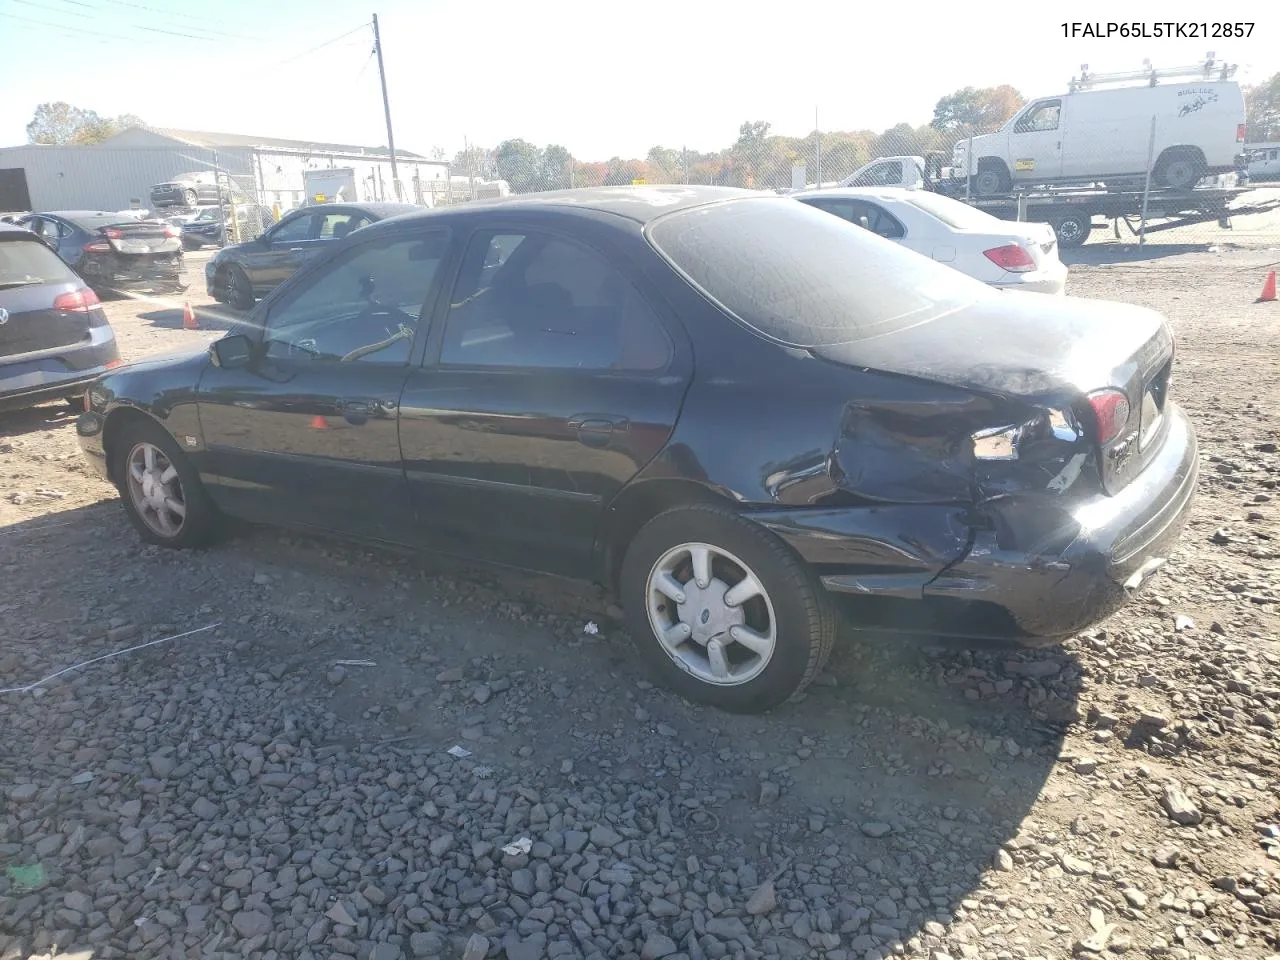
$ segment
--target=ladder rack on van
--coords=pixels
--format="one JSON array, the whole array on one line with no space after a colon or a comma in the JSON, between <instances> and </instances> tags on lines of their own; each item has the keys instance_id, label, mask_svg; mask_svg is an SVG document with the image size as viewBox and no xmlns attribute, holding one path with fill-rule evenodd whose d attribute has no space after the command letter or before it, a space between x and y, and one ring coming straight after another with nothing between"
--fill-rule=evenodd
<instances>
[{"instance_id":1,"label":"ladder rack on van","mask_svg":"<svg viewBox=\"0 0 1280 960\"><path fill-rule=\"evenodd\" d=\"M1213 53L1209 52L1204 62L1200 64L1159 69L1153 68L1149 59L1143 60L1144 68L1136 71L1091 74L1087 64L1081 64L1081 77L1069 80L1069 92L1074 93L1093 88L1099 84L1144 80L1154 87L1160 79L1195 78L1208 82L1216 80L1223 81L1231 78L1236 73L1237 65L1216 60Z\"/></svg>"}]
</instances>

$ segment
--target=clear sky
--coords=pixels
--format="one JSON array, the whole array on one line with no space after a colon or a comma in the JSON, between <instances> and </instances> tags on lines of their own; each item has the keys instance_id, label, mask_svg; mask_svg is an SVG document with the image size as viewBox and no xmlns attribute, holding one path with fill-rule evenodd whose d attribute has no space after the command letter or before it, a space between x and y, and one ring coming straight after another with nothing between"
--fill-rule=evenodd
<instances>
[{"instance_id":1,"label":"clear sky","mask_svg":"<svg viewBox=\"0 0 1280 960\"><path fill-rule=\"evenodd\" d=\"M368 19L380 16L397 147L427 153L437 145L451 156L467 140L488 147L509 136L565 145L580 160L643 156L653 144L711 150L731 144L743 120L770 121L775 132L801 136L813 129L816 108L821 129L883 129L898 122L927 123L937 98L962 86L1015 85L1027 97L1059 93L1084 62L1095 71L1138 69L1144 56L1160 67L1198 62L1208 52L1240 65L1239 80L1260 81L1280 69L1280 3L1102 2L996 4L922 1L892 3L689 0L519 2L500 0L231 0L0 0L0 146L24 143L26 124L38 102L61 100L106 114L135 113L152 125L373 145L387 142ZM1248 39L1065 39L1061 21L1196 22L1213 14L1256 23Z\"/></svg>"}]
</instances>

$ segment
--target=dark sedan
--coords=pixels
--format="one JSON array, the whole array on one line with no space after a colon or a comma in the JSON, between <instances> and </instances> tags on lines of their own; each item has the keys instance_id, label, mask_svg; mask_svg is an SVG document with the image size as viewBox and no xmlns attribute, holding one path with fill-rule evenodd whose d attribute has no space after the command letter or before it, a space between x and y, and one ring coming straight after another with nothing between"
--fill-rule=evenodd
<instances>
[{"instance_id":1,"label":"dark sedan","mask_svg":"<svg viewBox=\"0 0 1280 960\"><path fill-rule=\"evenodd\" d=\"M0 223L0 410L29 406L60 397L82 409L86 385L120 362L116 339L95 294L43 241L24 228Z\"/></svg>"},{"instance_id":2,"label":"dark sedan","mask_svg":"<svg viewBox=\"0 0 1280 960\"><path fill-rule=\"evenodd\" d=\"M207 245L223 245L228 239L227 226L230 220L231 207L209 207L200 211L194 218L183 222L181 229L181 241L184 249L195 250ZM235 213L241 236L255 237L260 235L274 223L271 210L257 205L236 205Z\"/></svg>"},{"instance_id":3,"label":"dark sedan","mask_svg":"<svg viewBox=\"0 0 1280 960\"><path fill-rule=\"evenodd\" d=\"M668 684L686 696L739 712L768 709L803 689L823 666L835 638L837 597L858 625L1048 643L1107 617L1165 561L1186 520L1198 470L1195 433L1168 393L1174 340L1161 315L1128 305L1001 292L814 208L780 197L719 187L576 190L464 205L372 225L299 274L251 313L253 333L230 335L203 352L115 371L93 387L77 427L85 452L119 487L127 514L146 541L181 548L207 542L225 515L443 551L465 558L596 580L617 592L640 652Z\"/></svg>"},{"instance_id":4,"label":"dark sedan","mask_svg":"<svg viewBox=\"0 0 1280 960\"><path fill-rule=\"evenodd\" d=\"M41 236L96 290L146 289L164 293L179 292L187 288L182 279L183 255L179 229L166 221L155 219L137 219L126 214L97 211L56 211L31 214L19 219L18 223Z\"/></svg>"},{"instance_id":5,"label":"dark sedan","mask_svg":"<svg viewBox=\"0 0 1280 960\"><path fill-rule=\"evenodd\" d=\"M206 265L206 285L210 297L239 309L249 309L256 299L279 285L307 262L360 227L397 215L422 211L421 207L402 203L373 202L356 204L317 204L292 211L255 240L223 248Z\"/></svg>"},{"instance_id":6,"label":"dark sedan","mask_svg":"<svg viewBox=\"0 0 1280 960\"><path fill-rule=\"evenodd\" d=\"M177 175L173 179L151 186L150 199L153 206L177 206L192 207L202 203L214 204L231 202L232 196L230 178L223 173L219 184L219 176L213 171L197 171Z\"/></svg>"}]
</instances>

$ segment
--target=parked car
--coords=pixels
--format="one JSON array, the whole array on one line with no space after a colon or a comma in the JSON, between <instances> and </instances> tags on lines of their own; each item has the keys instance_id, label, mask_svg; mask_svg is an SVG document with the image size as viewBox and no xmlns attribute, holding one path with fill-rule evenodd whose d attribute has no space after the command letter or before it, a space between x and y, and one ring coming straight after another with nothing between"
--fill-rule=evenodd
<instances>
[{"instance_id":1,"label":"parked car","mask_svg":"<svg viewBox=\"0 0 1280 960\"><path fill-rule=\"evenodd\" d=\"M278 286L306 262L360 227L390 217L423 210L416 205L388 202L372 202L355 204L321 204L295 209L255 240L223 248L206 263L206 285L210 297L239 309L249 309L255 299Z\"/></svg>"},{"instance_id":2,"label":"parked car","mask_svg":"<svg viewBox=\"0 0 1280 960\"><path fill-rule=\"evenodd\" d=\"M227 242L226 223L230 216L230 207L214 207L203 208L197 215L183 223L181 237L184 249L191 250L199 249L205 245L222 245ZM257 205L236 205L235 210L241 233L247 238L254 238L260 235L274 223L272 212L265 207Z\"/></svg>"},{"instance_id":3,"label":"parked car","mask_svg":"<svg viewBox=\"0 0 1280 960\"><path fill-rule=\"evenodd\" d=\"M180 206L193 207L199 204L214 204L231 202L232 192L230 180L226 174L222 174L220 179L214 171L197 171L177 175L170 180L152 186L150 192L152 206Z\"/></svg>"},{"instance_id":4,"label":"parked car","mask_svg":"<svg viewBox=\"0 0 1280 960\"><path fill-rule=\"evenodd\" d=\"M86 385L120 362L115 337L96 295L40 238L20 226L0 224L0 409L15 409L62 397L81 409Z\"/></svg>"},{"instance_id":5,"label":"parked car","mask_svg":"<svg viewBox=\"0 0 1280 960\"><path fill-rule=\"evenodd\" d=\"M1045 642L1071 635L1113 612L1163 563L1186 521L1198 472L1196 434L1168 393L1174 344L1168 323L1149 309L1085 299L1011 296L793 199L716 186L582 189L460 205L374 223L322 255L254 309L248 329L180 358L133 365L96 382L76 429L88 458L119 487L129 519L148 543L193 548L215 536L224 514L597 580L616 591L643 657L679 693L733 711L767 710L804 688L822 667L835 639L837 597L857 625Z\"/></svg>"},{"instance_id":6,"label":"parked car","mask_svg":"<svg viewBox=\"0 0 1280 960\"><path fill-rule=\"evenodd\" d=\"M1068 270L1059 257L1055 229L1046 223L1006 221L954 199L927 191L898 188L838 188L795 194L795 198L948 265L993 287L1057 294L1064 293Z\"/></svg>"},{"instance_id":7,"label":"parked car","mask_svg":"<svg viewBox=\"0 0 1280 960\"><path fill-rule=\"evenodd\" d=\"M19 219L19 224L40 235L96 290L149 289L158 292L179 292L187 288L182 279L183 256L179 229L162 220L137 218L123 214L98 211L59 211L35 213Z\"/></svg>"}]
</instances>

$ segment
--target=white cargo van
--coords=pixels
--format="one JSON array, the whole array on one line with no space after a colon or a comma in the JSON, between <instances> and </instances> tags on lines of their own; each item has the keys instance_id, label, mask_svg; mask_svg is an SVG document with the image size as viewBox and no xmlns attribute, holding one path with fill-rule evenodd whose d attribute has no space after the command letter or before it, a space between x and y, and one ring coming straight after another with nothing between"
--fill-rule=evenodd
<instances>
[{"instance_id":1,"label":"white cargo van","mask_svg":"<svg viewBox=\"0 0 1280 960\"><path fill-rule=\"evenodd\" d=\"M1031 101L995 133L974 137L956 144L953 158L958 174L972 178L972 190L981 197L1007 193L1014 185L1048 185L1070 181L1102 181L1144 176L1151 156L1153 189L1190 189L1204 176L1235 170L1242 160L1245 128L1245 108L1242 90L1231 78L1235 68L1218 65L1211 58L1202 66L1106 75L1082 74L1066 94ZM1101 84L1143 80L1143 84L1100 89ZM1193 82L1159 82L1164 78L1199 75ZM1152 117L1155 121L1154 148L1151 143Z\"/></svg>"}]
</instances>

